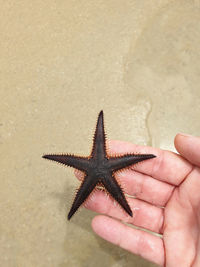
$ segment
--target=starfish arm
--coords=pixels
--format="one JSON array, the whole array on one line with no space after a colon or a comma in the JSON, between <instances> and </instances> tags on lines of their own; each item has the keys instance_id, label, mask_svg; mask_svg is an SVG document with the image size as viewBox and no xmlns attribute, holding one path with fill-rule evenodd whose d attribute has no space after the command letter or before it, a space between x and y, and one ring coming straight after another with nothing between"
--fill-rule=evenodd
<instances>
[{"instance_id":1,"label":"starfish arm","mask_svg":"<svg viewBox=\"0 0 200 267\"><path fill-rule=\"evenodd\" d=\"M98 181L91 176L86 175L76 195L71 208L68 215L68 220L72 219L71 218L78 209L84 202L88 197L93 190L97 184Z\"/></svg>"},{"instance_id":2,"label":"starfish arm","mask_svg":"<svg viewBox=\"0 0 200 267\"><path fill-rule=\"evenodd\" d=\"M132 212L130 207L119 184L117 182L114 176L110 174L106 174L108 175L103 178L105 179L102 179L102 182L105 188L110 194L120 205L130 216L132 216Z\"/></svg>"},{"instance_id":3,"label":"starfish arm","mask_svg":"<svg viewBox=\"0 0 200 267\"><path fill-rule=\"evenodd\" d=\"M109 166L111 171L116 171L123 168L127 167L133 164L135 164L144 160L150 159L156 157L155 155L151 154L140 154L136 155L132 154L133 155L130 154L119 157L113 157L109 158Z\"/></svg>"},{"instance_id":4,"label":"starfish arm","mask_svg":"<svg viewBox=\"0 0 200 267\"><path fill-rule=\"evenodd\" d=\"M106 156L106 148L105 144L106 140L104 128L104 123L103 112L102 110L99 114L98 118L95 132L93 140L93 146L91 154L91 157L95 157L101 159L105 158Z\"/></svg>"},{"instance_id":5,"label":"starfish arm","mask_svg":"<svg viewBox=\"0 0 200 267\"><path fill-rule=\"evenodd\" d=\"M59 155L51 154L49 155L44 155L43 158L58 162L68 166L73 167L82 171L86 171L88 169L89 165L89 159L85 157L80 157L72 155L67 155L69 154L63 155L65 154Z\"/></svg>"}]
</instances>

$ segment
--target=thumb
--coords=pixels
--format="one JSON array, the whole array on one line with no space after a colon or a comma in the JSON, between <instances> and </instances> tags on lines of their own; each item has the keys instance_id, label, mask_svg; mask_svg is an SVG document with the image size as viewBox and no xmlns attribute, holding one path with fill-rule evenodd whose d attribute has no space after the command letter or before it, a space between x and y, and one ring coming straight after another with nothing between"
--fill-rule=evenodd
<instances>
[{"instance_id":1,"label":"thumb","mask_svg":"<svg viewBox=\"0 0 200 267\"><path fill-rule=\"evenodd\" d=\"M183 157L193 164L196 165L200 167L200 137L197 137L181 133L176 135L174 142L176 149L180 154Z\"/></svg>"}]
</instances>

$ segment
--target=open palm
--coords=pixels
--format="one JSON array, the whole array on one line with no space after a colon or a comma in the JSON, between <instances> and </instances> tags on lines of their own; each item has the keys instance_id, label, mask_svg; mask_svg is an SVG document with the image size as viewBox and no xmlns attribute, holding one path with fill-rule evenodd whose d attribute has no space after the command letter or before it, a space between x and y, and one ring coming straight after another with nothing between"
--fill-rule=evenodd
<instances>
[{"instance_id":1,"label":"open palm","mask_svg":"<svg viewBox=\"0 0 200 267\"><path fill-rule=\"evenodd\" d=\"M139 255L161 266L180 266L184 267L193 266L200 266L200 224L200 138L181 135L177 135L175 139L175 145L180 155L172 152L143 146L138 146L128 143L117 141L112 141L109 143L110 151L116 153L124 153L131 152L156 154L157 158L140 163L130 168L115 174L127 195L127 199L133 212L133 217L128 216L114 201L103 192L98 190L93 195L86 203L86 207L99 213L106 214L96 216L91 223L94 231L103 238L131 252ZM149 232L143 231L129 226L123 222L144 228L162 236L154 235Z\"/></svg>"}]
</instances>

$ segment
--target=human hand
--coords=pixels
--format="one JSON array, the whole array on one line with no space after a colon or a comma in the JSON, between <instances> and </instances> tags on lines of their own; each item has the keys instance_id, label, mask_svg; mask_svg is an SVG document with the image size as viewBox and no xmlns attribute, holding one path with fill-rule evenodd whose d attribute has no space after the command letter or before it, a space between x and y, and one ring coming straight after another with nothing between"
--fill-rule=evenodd
<instances>
[{"instance_id":1,"label":"human hand","mask_svg":"<svg viewBox=\"0 0 200 267\"><path fill-rule=\"evenodd\" d=\"M111 197L106 196L105 192L97 190L89 200L84 205L89 209L106 215L97 215L92 222L92 229L101 237L127 250L161 266L179 266L183 267L194 266L200 266L200 252L199 254L200 235L200 138L178 134L175 138L175 146L180 155L172 152L144 146L139 146L128 143L117 141L109 141L109 148L112 153L123 154L129 152L135 152L143 154L155 154L157 157L152 160L142 162L115 174L115 176L124 189L125 194L131 195L126 197L133 212L133 217L128 216L117 203L117 206ZM123 222L141 227L162 235L162 237L157 236L147 232L127 226Z\"/></svg>"}]
</instances>

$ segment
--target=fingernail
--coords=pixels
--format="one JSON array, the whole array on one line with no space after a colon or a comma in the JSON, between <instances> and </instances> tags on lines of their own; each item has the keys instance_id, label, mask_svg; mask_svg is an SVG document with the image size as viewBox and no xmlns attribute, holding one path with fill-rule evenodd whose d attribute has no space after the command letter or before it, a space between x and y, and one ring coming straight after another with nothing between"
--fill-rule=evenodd
<instances>
[{"instance_id":1,"label":"fingernail","mask_svg":"<svg viewBox=\"0 0 200 267\"><path fill-rule=\"evenodd\" d=\"M189 134L183 133L178 133L178 134L183 136L186 137L194 137L194 136Z\"/></svg>"}]
</instances>

